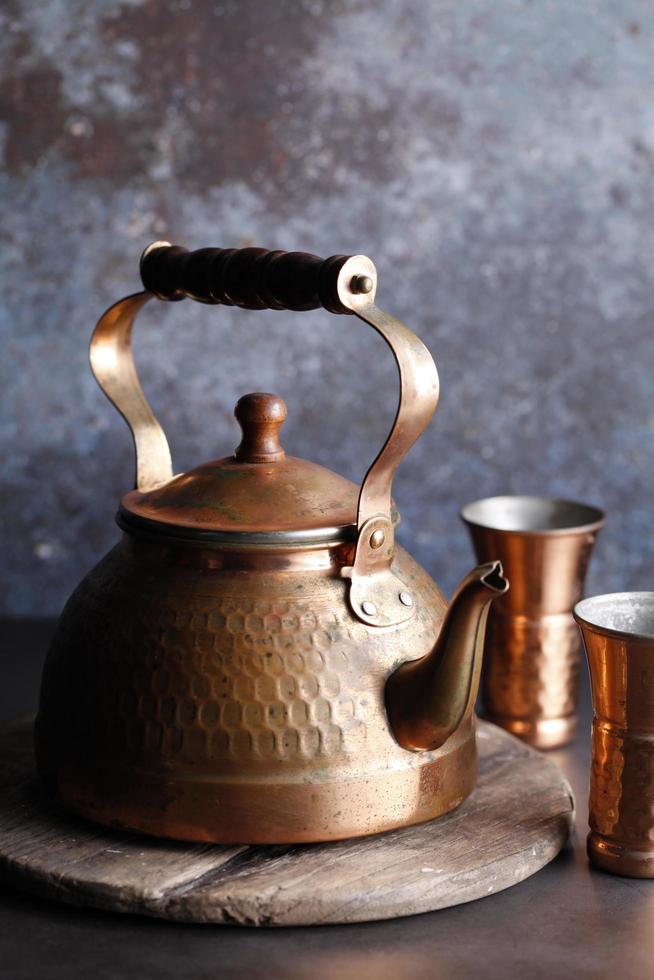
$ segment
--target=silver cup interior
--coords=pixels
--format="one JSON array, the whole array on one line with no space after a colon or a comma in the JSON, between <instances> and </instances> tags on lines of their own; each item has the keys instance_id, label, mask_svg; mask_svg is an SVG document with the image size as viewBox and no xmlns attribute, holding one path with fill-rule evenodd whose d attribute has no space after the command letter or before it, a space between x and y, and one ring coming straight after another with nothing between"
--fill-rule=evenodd
<instances>
[{"instance_id":1,"label":"silver cup interior","mask_svg":"<svg viewBox=\"0 0 654 980\"><path fill-rule=\"evenodd\" d=\"M654 592L625 592L589 597L576 604L574 612L577 618L592 627L622 634L626 637L644 637L654 640Z\"/></svg>"},{"instance_id":2,"label":"silver cup interior","mask_svg":"<svg viewBox=\"0 0 654 980\"><path fill-rule=\"evenodd\" d=\"M494 530L513 532L552 532L583 528L603 523L604 513L598 508L570 500L529 496L499 496L476 501L465 506L461 512L461 517L466 523Z\"/></svg>"}]
</instances>

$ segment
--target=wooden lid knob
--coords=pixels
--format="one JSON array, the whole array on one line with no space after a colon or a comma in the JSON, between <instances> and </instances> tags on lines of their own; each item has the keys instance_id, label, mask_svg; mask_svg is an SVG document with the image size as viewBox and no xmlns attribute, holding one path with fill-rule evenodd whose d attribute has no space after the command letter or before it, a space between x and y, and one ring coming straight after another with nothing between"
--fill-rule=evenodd
<instances>
[{"instance_id":1,"label":"wooden lid knob","mask_svg":"<svg viewBox=\"0 0 654 980\"><path fill-rule=\"evenodd\" d=\"M237 402L234 413L243 433L241 442L235 451L235 458L242 462L253 463L267 463L279 461L285 457L285 453L279 442L279 431L287 416L287 407L283 399L273 394L257 392L244 395Z\"/></svg>"}]
</instances>

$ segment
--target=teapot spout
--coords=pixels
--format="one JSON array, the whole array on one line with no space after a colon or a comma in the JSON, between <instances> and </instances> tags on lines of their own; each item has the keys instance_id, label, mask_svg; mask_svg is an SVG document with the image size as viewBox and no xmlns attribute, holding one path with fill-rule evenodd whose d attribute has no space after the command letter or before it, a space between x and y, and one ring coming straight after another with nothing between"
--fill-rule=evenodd
<instances>
[{"instance_id":1,"label":"teapot spout","mask_svg":"<svg viewBox=\"0 0 654 980\"><path fill-rule=\"evenodd\" d=\"M501 563L497 561L478 566L465 577L455 592L433 649L422 658L402 664L387 680L385 693L387 714L394 737L403 748L414 750L434 750L442 746L458 727L476 699L481 668L486 625L490 603L498 596L508 592L509 584L504 577Z\"/></svg>"}]
</instances>

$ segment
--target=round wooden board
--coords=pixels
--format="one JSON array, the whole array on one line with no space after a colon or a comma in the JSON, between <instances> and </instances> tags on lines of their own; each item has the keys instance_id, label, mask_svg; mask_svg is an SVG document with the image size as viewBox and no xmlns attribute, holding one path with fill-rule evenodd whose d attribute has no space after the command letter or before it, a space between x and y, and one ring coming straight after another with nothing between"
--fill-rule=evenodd
<instances>
[{"instance_id":1,"label":"round wooden board","mask_svg":"<svg viewBox=\"0 0 654 980\"><path fill-rule=\"evenodd\" d=\"M476 791L458 810L430 823L370 837L325 844L277 846L227 846L178 843L109 830L68 814L46 796L34 772L30 724L0 730L0 875L18 888L71 904L182 921L265 926L281 926L356 922L392 918L439 909L487 896L522 881L550 862L566 843L572 825L574 804L570 787L554 763L491 724L479 722L480 775Z\"/></svg>"}]
</instances>

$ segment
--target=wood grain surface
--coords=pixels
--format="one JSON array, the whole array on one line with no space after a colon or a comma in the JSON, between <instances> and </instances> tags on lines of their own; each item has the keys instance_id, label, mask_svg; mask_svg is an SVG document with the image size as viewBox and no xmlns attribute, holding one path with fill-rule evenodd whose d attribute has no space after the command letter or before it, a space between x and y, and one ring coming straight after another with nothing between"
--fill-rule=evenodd
<instances>
[{"instance_id":1,"label":"wood grain surface","mask_svg":"<svg viewBox=\"0 0 654 980\"><path fill-rule=\"evenodd\" d=\"M108 830L70 815L48 798L35 775L29 722L0 729L0 876L20 889L71 904L182 921L265 926L358 922L398 917L447 907L487 896L522 881L553 859L567 841L575 812L570 787L554 763L491 724L479 722L480 775L475 793L456 811L430 823L375 836L327 844L259 847L204 845L170 842Z\"/></svg>"}]
</instances>

